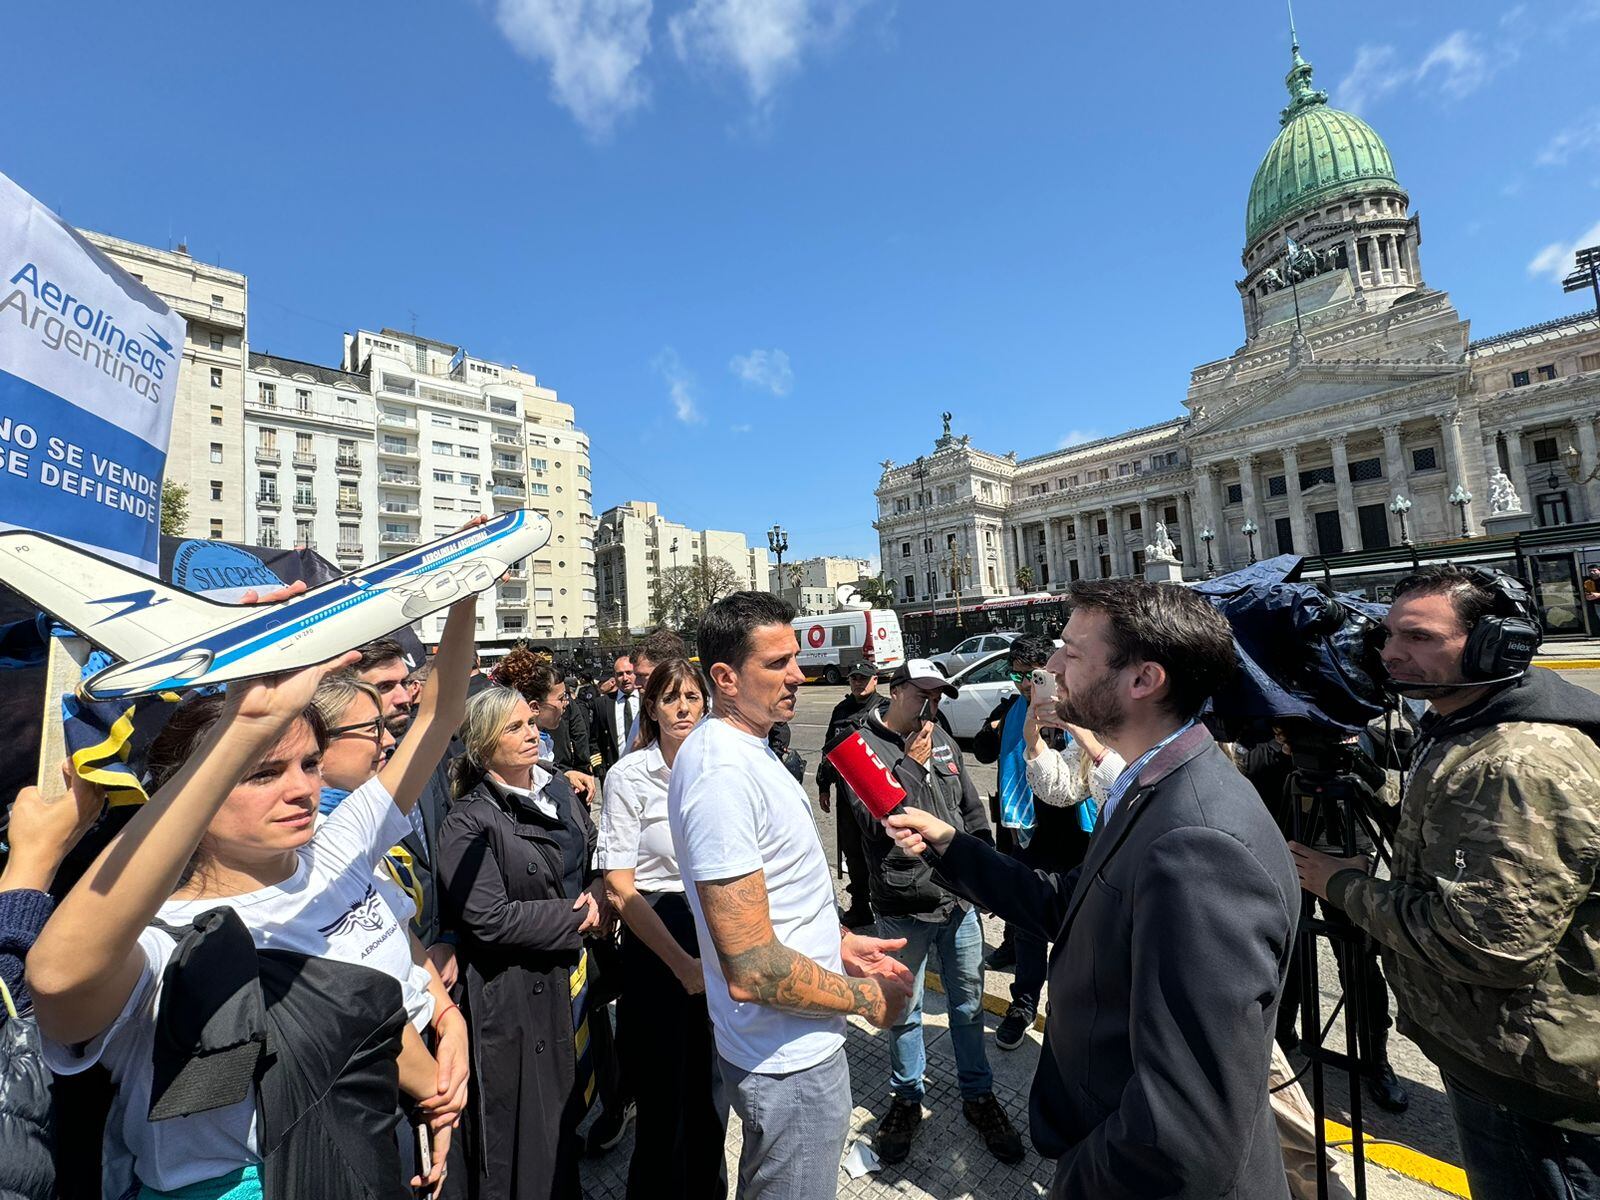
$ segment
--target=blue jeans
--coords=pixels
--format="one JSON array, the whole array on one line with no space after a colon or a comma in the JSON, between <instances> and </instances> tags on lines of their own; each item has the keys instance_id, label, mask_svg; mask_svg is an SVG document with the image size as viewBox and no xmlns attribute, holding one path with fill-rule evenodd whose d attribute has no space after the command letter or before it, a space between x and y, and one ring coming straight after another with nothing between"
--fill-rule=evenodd
<instances>
[{"instance_id":1,"label":"blue jeans","mask_svg":"<svg viewBox=\"0 0 1600 1200\"><path fill-rule=\"evenodd\" d=\"M905 938L907 945L893 955L914 973L915 983L911 1004L903 1022L891 1028L892 1091L899 1098L918 1100L923 1096L926 1060L922 1026L922 1013L925 970L931 951L937 951L939 972L947 999L950 1034L957 1064L959 1085L963 1099L973 1099L992 1092L992 1074L984 1050L982 1017L984 948L981 925L976 910L956 908L944 922L931 922L908 918L878 917L878 936L885 939Z\"/></svg>"},{"instance_id":2,"label":"blue jeans","mask_svg":"<svg viewBox=\"0 0 1600 1200\"><path fill-rule=\"evenodd\" d=\"M1444 1079L1457 1127L1464 1168L1473 1200L1600 1200L1600 1136L1575 1131L1519 1115L1463 1087L1448 1075Z\"/></svg>"}]
</instances>

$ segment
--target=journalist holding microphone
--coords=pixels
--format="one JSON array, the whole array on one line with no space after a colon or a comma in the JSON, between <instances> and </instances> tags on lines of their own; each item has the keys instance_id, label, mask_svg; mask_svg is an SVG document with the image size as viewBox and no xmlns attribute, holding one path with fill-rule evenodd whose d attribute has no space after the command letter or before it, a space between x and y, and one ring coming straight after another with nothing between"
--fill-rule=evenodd
<instances>
[{"instance_id":1,"label":"journalist holding microphone","mask_svg":"<svg viewBox=\"0 0 1600 1200\"><path fill-rule=\"evenodd\" d=\"M1299 888L1284 840L1252 789L1195 718L1236 665L1232 636L1224 619L1200 596L1170 585L1118 580L1074 585L1072 615L1063 633L1064 719L1091 730L1129 763L1110 789L1082 865L1064 874L1032 870L929 813L908 808L885 821L905 852L930 855L942 877L980 904L1058 945L1050 965L1046 1041L1029 1098L1031 1135L1041 1155L1057 1161L1051 1196L1104 1200L1221 1197L1251 1200L1289 1195L1267 1091L1272 1037L1299 908Z\"/></svg>"}]
</instances>

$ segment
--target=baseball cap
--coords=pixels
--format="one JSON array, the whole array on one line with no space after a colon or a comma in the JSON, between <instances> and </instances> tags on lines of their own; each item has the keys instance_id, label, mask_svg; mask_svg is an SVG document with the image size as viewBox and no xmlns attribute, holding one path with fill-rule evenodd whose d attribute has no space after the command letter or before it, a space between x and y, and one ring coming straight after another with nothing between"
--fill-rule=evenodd
<instances>
[{"instance_id":1,"label":"baseball cap","mask_svg":"<svg viewBox=\"0 0 1600 1200\"><path fill-rule=\"evenodd\" d=\"M847 677L851 678L860 677L873 677L876 673L875 668L869 663L863 660L855 663L849 670Z\"/></svg>"},{"instance_id":2,"label":"baseball cap","mask_svg":"<svg viewBox=\"0 0 1600 1200\"><path fill-rule=\"evenodd\" d=\"M890 677L891 690L900 684L909 682L925 690L938 691L949 697L956 697L959 693L958 685L953 684L930 660L914 658L905 661Z\"/></svg>"}]
</instances>

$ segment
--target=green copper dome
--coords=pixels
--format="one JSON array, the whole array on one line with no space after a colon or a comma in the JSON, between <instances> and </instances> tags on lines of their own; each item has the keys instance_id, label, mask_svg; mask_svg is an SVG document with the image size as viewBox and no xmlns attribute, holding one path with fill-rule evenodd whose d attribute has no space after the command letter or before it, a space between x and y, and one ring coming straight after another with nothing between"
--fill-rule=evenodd
<instances>
[{"instance_id":1,"label":"green copper dome","mask_svg":"<svg viewBox=\"0 0 1600 1200\"><path fill-rule=\"evenodd\" d=\"M1328 199L1378 190L1401 191L1388 150L1373 128L1355 116L1327 105L1327 92L1311 88L1312 66L1301 57L1297 44L1293 45L1292 67L1285 80L1291 99L1279 116L1282 128L1265 155L1255 175L1247 201L1246 245L1298 213L1317 207Z\"/></svg>"}]
</instances>

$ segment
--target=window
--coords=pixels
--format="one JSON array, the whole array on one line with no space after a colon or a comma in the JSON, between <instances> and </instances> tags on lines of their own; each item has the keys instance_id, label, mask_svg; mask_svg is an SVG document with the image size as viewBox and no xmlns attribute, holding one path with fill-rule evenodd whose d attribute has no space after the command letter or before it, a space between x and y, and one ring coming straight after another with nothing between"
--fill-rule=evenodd
<instances>
[{"instance_id":1,"label":"window","mask_svg":"<svg viewBox=\"0 0 1600 1200\"><path fill-rule=\"evenodd\" d=\"M547 588L534 588L534 598L536 603L553 603L553 589Z\"/></svg>"},{"instance_id":2,"label":"window","mask_svg":"<svg viewBox=\"0 0 1600 1200\"><path fill-rule=\"evenodd\" d=\"M1107 522L1104 517L1099 517L1096 522L1096 530L1097 536L1105 537L1108 532Z\"/></svg>"},{"instance_id":3,"label":"window","mask_svg":"<svg viewBox=\"0 0 1600 1200\"><path fill-rule=\"evenodd\" d=\"M1554 462L1560 458L1556 438L1536 438L1533 443L1534 459L1537 463Z\"/></svg>"},{"instance_id":4,"label":"window","mask_svg":"<svg viewBox=\"0 0 1600 1200\"><path fill-rule=\"evenodd\" d=\"M926 595L933 596L938 589L937 576L937 572L929 571L926 576Z\"/></svg>"},{"instance_id":5,"label":"window","mask_svg":"<svg viewBox=\"0 0 1600 1200\"><path fill-rule=\"evenodd\" d=\"M1137 531L1142 529L1142 513L1138 511L1129 512L1128 527L1130 531Z\"/></svg>"},{"instance_id":6,"label":"window","mask_svg":"<svg viewBox=\"0 0 1600 1200\"><path fill-rule=\"evenodd\" d=\"M1269 497L1279 497L1287 495L1286 480L1285 474L1267 477L1267 491Z\"/></svg>"},{"instance_id":7,"label":"window","mask_svg":"<svg viewBox=\"0 0 1600 1200\"><path fill-rule=\"evenodd\" d=\"M209 335L209 347L213 350L220 350L224 348L224 336L220 333L212 331Z\"/></svg>"},{"instance_id":8,"label":"window","mask_svg":"<svg viewBox=\"0 0 1600 1200\"><path fill-rule=\"evenodd\" d=\"M1413 470L1418 472L1436 470L1438 469L1436 447L1429 447L1413 449L1411 453Z\"/></svg>"},{"instance_id":9,"label":"window","mask_svg":"<svg viewBox=\"0 0 1600 1200\"><path fill-rule=\"evenodd\" d=\"M215 306L223 306L225 303L225 298L223 294L212 293L211 296L211 304Z\"/></svg>"},{"instance_id":10,"label":"window","mask_svg":"<svg viewBox=\"0 0 1600 1200\"><path fill-rule=\"evenodd\" d=\"M210 493L212 502L220 502L223 498L223 481L213 480L210 483Z\"/></svg>"},{"instance_id":11,"label":"window","mask_svg":"<svg viewBox=\"0 0 1600 1200\"><path fill-rule=\"evenodd\" d=\"M211 443L209 449L210 463L219 464L223 462L223 447L221 443Z\"/></svg>"},{"instance_id":12,"label":"window","mask_svg":"<svg viewBox=\"0 0 1600 1200\"><path fill-rule=\"evenodd\" d=\"M1320 484L1334 484L1334 474L1331 466L1302 470L1299 474L1300 485L1303 491Z\"/></svg>"},{"instance_id":13,"label":"window","mask_svg":"<svg viewBox=\"0 0 1600 1200\"><path fill-rule=\"evenodd\" d=\"M1242 503L1242 484L1228 484L1226 494L1226 504L1231 505Z\"/></svg>"},{"instance_id":14,"label":"window","mask_svg":"<svg viewBox=\"0 0 1600 1200\"><path fill-rule=\"evenodd\" d=\"M262 473L258 486L258 499L262 501L268 501L276 503L278 499L277 478L276 473Z\"/></svg>"},{"instance_id":15,"label":"window","mask_svg":"<svg viewBox=\"0 0 1600 1200\"><path fill-rule=\"evenodd\" d=\"M343 463L354 462L357 458L356 445L354 441L339 439L337 446L337 457L339 462Z\"/></svg>"},{"instance_id":16,"label":"window","mask_svg":"<svg viewBox=\"0 0 1600 1200\"><path fill-rule=\"evenodd\" d=\"M341 546L354 546L359 545L360 541L359 527L355 525L341 524L339 528L339 541Z\"/></svg>"},{"instance_id":17,"label":"window","mask_svg":"<svg viewBox=\"0 0 1600 1200\"><path fill-rule=\"evenodd\" d=\"M1383 475L1380 459L1375 457L1348 462L1348 471L1351 482L1361 482L1382 479Z\"/></svg>"},{"instance_id":18,"label":"window","mask_svg":"<svg viewBox=\"0 0 1600 1200\"><path fill-rule=\"evenodd\" d=\"M219 405L211 405L209 410L210 412L210 425L219 427L223 425L223 408Z\"/></svg>"},{"instance_id":19,"label":"window","mask_svg":"<svg viewBox=\"0 0 1600 1200\"><path fill-rule=\"evenodd\" d=\"M306 476L297 476L296 483L295 504L300 505L314 505L313 480Z\"/></svg>"},{"instance_id":20,"label":"window","mask_svg":"<svg viewBox=\"0 0 1600 1200\"><path fill-rule=\"evenodd\" d=\"M1579 363L1579 369L1584 372L1600 370L1600 353L1580 354Z\"/></svg>"},{"instance_id":21,"label":"window","mask_svg":"<svg viewBox=\"0 0 1600 1200\"><path fill-rule=\"evenodd\" d=\"M258 385L258 402L265 407L276 407L275 384L261 381Z\"/></svg>"},{"instance_id":22,"label":"window","mask_svg":"<svg viewBox=\"0 0 1600 1200\"><path fill-rule=\"evenodd\" d=\"M911 554L911 543L907 541L901 543L901 549L900 551L901 557L909 558Z\"/></svg>"},{"instance_id":23,"label":"window","mask_svg":"<svg viewBox=\"0 0 1600 1200\"><path fill-rule=\"evenodd\" d=\"M295 455L309 455L313 453L313 441L311 433L303 431L296 431Z\"/></svg>"},{"instance_id":24,"label":"window","mask_svg":"<svg viewBox=\"0 0 1600 1200\"><path fill-rule=\"evenodd\" d=\"M1542 381L1554 380L1557 376L1556 368L1553 363L1545 365L1541 365L1535 368L1536 377Z\"/></svg>"},{"instance_id":25,"label":"window","mask_svg":"<svg viewBox=\"0 0 1600 1200\"><path fill-rule=\"evenodd\" d=\"M210 369L210 386L214 388L221 388L223 385L223 372L221 368L214 367Z\"/></svg>"},{"instance_id":26,"label":"window","mask_svg":"<svg viewBox=\"0 0 1600 1200\"><path fill-rule=\"evenodd\" d=\"M856 644L856 639L852 627L847 624L833 626L831 633L831 647L848 647Z\"/></svg>"},{"instance_id":27,"label":"window","mask_svg":"<svg viewBox=\"0 0 1600 1200\"><path fill-rule=\"evenodd\" d=\"M311 409L311 392L306 389L296 389L296 406L298 411L303 412L309 412Z\"/></svg>"},{"instance_id":28,"label":"window","mask_svg":"<svg viewBox=\"0 0 1600 1200\"><path fill-rule=\"evenodd\" d=\"M453 428L452 418L447 414L435 412L430 414L431 425L438 427Z\"/></svg>"},{"instance_id":29,"label":"window","mask_svg":"<svg viewBox=\"0 0 1600 1200\"><path fill-rule=\"evenodd\" d=\"M466 445L457 446L457 455L462 458L475 460L480 458L480 453L477 448Z\"/></svg>"},{"instance_id":30,"label":"window","mask_svg":"<svg viewBox=\"0 0 1600 1200\"><path fill-rule=\"evenodd\" d=\"M903 588L903 594L902 598L908 601L914 599L916 593L914 576L910 575L905 575L902 582Z\"/></svg>"},{"instance_id":31,"label":"window","mask_svg":"<svg viewBox=\"0 0 1600 1200\"><path fill-rule=\"evenodd\" d=\"M478 428L477 422L472 419L463 417L458 419L458 427L461 431L470 432L476 432Z\"/></svg>"},{"instance_id":32,"label":"window","mask_svg":"<svg viewBox=\"0 0 1600 1200\"><path fill-rule=\"evenodd\" d=\"M961 684L996 683L1009 679L1009 661L1003 656L989 663L976 667L962 679Z\"/></svg>"},{"instance_id":33,"label":"window","mask_svg":"<svg viewBox=\"0 0 1600 1200\"><path fill-rule=\"evenodd\" d=\"M532 494L538 496L548 496L550 493L548 485L536 482L529 485Z\"/></svg>"},{"instance_id":34,"label":"window","mask_svg":"<svg viewBox=\"0 0 1600 1200\"><path fill-rule=\"evenodd\" d=\"M451 444L435 441L431 443L432 452L436 455L445 456L453 456L455 448Z\"/></svg>"},{"instance_id":35,"label":"window","mask_svg":"<svg viewBox=\"0 0 1600 1200\"><path fill-rule=\"evenodd\" d=\"M433 500L433 507L437 510L450 511L455 509L455 502L454 498L440 497Z\"/></svg>"},{"instance_id":36,"label":"window","mask_svg":"<svg viewBox=\"0 0 1600 1200\"><path fill-rule=\"evenodd\" d=\"M530 465L533 470L540 471L545 471L548 467L548 460L540 458L534 458L530 460Z\"/></svg>"},{"instance_id":37,"label":"window","mask_svg":"<svg viewBox=\"0 0 1600 1200\"><path fill-rule=\"evenodd\" d=\"M296 545L309 548L314 545L313 528L312 522L306 518L296 521Z\"/></svg>"},{"instance_id":38,"label":"window","mask_svg":"<svg viewBox=\"0 0 1600 1200\"><path fill-rule=\"evenodd\" d=\"M1175 505L1167 505L1163 512L1163 521L1170 527L1175 527L1179 521L1179 508Z\"/></svg>"},{"instance_id":39,"label":"window","mask_svg":"<svg viewBox=\"0 0 1600 1200\"><path fill-rule=\"evenodd\" d=\"M220 540L224 537L223 521L219 518L211 518L209 526L209 537L213 540Z\"/></svg>"},{"instance_id":40,"label":"window","mask_svg":"<svg viewBox=\"0 0 1600 1200\"><path fill-rule=\"evenodd\" d=\"M480 482L480 477L473 473L463 471L458 474L458 479L461 484L474 488L478 486Z\"/></svg>"},{"instance_id":41,"label":"window","mask_svg":"<svg viewBox=\"0 0 1600 1200\"><path fill-rule=\"evenodd\" d=\"M923 552L930 555L933 551L933 543L931 537L925 537L923 540Z\"/></svg>"},{"instance_id":42,"label":"window","mask_svg":"<svg viewBox=\"0 0 1600 1200\"><path fill-rule=\"evenodd\" d=\"M1527 386L1531 383L1529 371L1524 370L1511 372L1511 386L1514 388Z\"/></svg>"}]
</instances>

